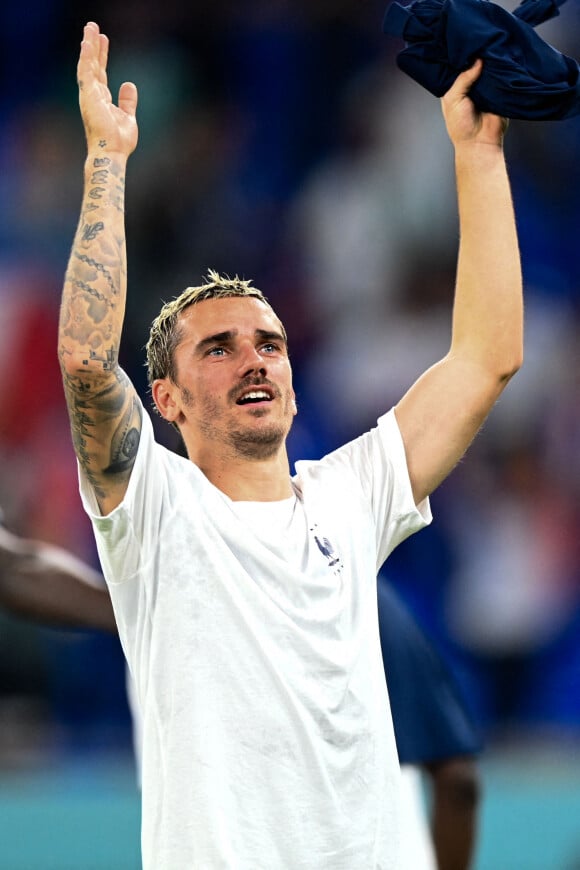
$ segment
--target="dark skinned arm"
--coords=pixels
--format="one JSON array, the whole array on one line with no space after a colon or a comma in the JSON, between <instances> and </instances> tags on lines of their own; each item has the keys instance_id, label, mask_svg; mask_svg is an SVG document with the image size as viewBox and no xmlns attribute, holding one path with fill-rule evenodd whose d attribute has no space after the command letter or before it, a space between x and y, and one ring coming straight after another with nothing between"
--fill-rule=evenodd
<instances>
[{"instance_id":1,"label":"dark skinned arm","mask_svg":"<svg viewBox=\"0 0 580 870\"><path fill-rule=\"evenodd\" d=\"M111 600L101 575L88 565L65 550L45 543L19 538L0 526L0 607L13 614L42 625L76 629L97 629L112 633L117 632Z\"/></svg>"}]
</instances>

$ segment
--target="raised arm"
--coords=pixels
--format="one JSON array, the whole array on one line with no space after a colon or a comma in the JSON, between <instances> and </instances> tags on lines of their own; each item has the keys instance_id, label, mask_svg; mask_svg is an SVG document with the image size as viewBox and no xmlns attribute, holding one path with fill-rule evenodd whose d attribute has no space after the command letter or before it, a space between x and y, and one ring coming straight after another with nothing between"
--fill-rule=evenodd
<instances>
[{"instance_id":1,"label":"raised arm","mask_svg":"<svg viewBox=\"0 0 580 870\"><path fill-rule=\"evenodd\" d=\"M109 513L123 498L135 458L141 427L140 406L134 388L117 363L125 308L126 278L126 260L124 214L125 171L128 158L136 146L138 134L136 120L137 90L131 82L120 87L118 106L113 104L107 84L108 39L92 21L85 26L78 65L79 101L87 142L82 209L64 283L59 330L59 355L75 450L84 473L93 487L102 513Z\"/></svg>"},{"instance_id":2,"label":"raised arm","mask_svg":"<svg viewBox=\"0 0 580 870\"><path fill-rule=\"evenodd\" d=\"M460 75L441 103L449 135L454 147L459 213L460 239L450 351L446 357L427 371L411 388L395 409L405 446L414 496L417 503L434 490L461 458L507 383L521 365L523 353L523 310L521 269L514 214L502 143L507 122L494 115L477 112L468 96L468 90L481 72L481 61Z\"/></svg>"}]
</instances>

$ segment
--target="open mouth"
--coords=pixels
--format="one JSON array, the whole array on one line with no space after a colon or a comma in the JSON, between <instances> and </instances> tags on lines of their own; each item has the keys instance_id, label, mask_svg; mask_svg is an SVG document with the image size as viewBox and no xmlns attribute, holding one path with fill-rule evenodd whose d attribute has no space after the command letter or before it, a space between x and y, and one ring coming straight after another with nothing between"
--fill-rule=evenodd
<instances>
[{"instance_id":1,"label":"open mouth","mask_svg":"<svg viewBox=\"0 0 580 870\"><path fill-rule=\"evenodd\" d=\"M255 389L246 393L237 400L236 404L241 405L258 404L272 401L272 397L270 393L261 389Z\"/></svg>"}]
</instances>

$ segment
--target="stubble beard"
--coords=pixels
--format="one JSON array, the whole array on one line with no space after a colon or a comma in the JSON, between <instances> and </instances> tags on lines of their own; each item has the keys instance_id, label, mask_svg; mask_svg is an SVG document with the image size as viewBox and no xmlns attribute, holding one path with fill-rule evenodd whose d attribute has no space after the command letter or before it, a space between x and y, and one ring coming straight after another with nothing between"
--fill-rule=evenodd
<instances>
[{"instance_id":1,"label":"stubble beard","mask_svg":"<svg viewBox=\"0 0 580 870\"><path fill-rule=\"evenodd\" d=\"M232 427L228 432L228 443L238 456L248 459L255 460L269 459L275 456L285 441L290 427L272 423L266 427L258 429L250 427L238 428Z\"/></svg>"},{"instance_id":2,"label":"stubble beard","mask_svg":"<svg viewBox=\"0 0 580 870\"><path fill-rule=\"evenodd\" d=\"M293 416L290 412L290 400L286 399L284 420L272 423L260 428L249 426L242 427L233 425L225 426L215 425L222 414L219 404L209 397L203 401L203 409L199 426L200 430L205 438L226 447L233 457L239 457L256 461L273 458L284 443L291 427ZM191 395L186 388L182 388L182 396L186 404L192 408L195 404ZM255 418L263 417L267 413L266 408L262 408L258 405L251 413ZM287 417L290 422L285 423Z\"/></svg>"}]
</instances>

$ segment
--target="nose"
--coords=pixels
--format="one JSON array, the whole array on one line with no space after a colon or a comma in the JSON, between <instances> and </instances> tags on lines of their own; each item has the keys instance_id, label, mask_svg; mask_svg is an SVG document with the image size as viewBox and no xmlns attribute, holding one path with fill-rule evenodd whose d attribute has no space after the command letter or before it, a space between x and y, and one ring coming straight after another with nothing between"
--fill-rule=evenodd
<instances>
[{"instance_id":1,"label":"nose","mask_svg":"<svg viewBox=\"0 0 580 870\"><path fill-rule=\"evenodd\" d=\"M253 342L248 341L243 343L240 349L240 377L246 377L254 373L259 372L265 377L267 368L264 359L258 351Z\"/></svg>"}]
</instances>

